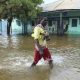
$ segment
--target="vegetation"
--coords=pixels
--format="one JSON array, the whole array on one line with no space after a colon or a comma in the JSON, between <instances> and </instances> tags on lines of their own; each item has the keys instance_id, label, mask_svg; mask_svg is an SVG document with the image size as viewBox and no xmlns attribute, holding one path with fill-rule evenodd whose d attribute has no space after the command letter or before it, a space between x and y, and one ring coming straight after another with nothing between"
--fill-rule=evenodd
<instances>
[{"instance_id":1,"label":"vegetation","mask_svg":"<svg viewBox=\"0 0 80 80\"><path fill-rule=\"evenodd\" d=\"M36 17L36 16L42 9L38 6L44 1L42 0L0 0L0 19L7 18L8 20L7 33L9 35L10 35L10 31L12 20L13 18L17 18L23 22L24 22L25 25L26 20L28 20L32 18Z\"/></svg>"}]
</instances>

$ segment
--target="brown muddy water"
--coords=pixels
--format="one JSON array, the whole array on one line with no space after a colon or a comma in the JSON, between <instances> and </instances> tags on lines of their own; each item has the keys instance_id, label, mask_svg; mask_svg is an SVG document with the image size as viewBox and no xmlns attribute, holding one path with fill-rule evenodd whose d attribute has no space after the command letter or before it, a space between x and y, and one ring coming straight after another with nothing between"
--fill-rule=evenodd
<instances>
[{"instance_id":1,"label":"brown muddy water","mask_svg":"<svg viewBox=\"0 0 80 80\"><path fill-rule=\"evenodd\" d=\"M34 43L32 38L31 37L23 36L9 36L11 37L4 36L0 36L0 80L80 80L80 37L77 35L67 35L62 37L54 36L50 38L52 39L48 42L48 46L50 51L52 55L54 67L52 68L54 69L50 69L49 66L46 61L43 60L43 59L40 61L39 62L35 68L30 68L30 66L33 60L33 54L34 56L33 48L34 50L33 43Z\"/></svg>"}]
</instances>

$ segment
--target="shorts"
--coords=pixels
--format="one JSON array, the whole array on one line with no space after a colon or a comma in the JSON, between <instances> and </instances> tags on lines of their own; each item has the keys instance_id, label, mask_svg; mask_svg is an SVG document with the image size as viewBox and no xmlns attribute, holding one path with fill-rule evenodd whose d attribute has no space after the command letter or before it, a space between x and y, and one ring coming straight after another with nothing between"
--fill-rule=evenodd
<instances>
[{"instance_id":1,"label":"shorts","mask_svg":"<svg viewBox=\"0 0 80 80\"><path fill-rule=\"evenodd\" d=\"M35 51L34 58L34 63L37 64L40 59L43 58L43 59L48 61L52 60L51 55L48 49L49 48L44 48L42 56L39 52L39 50L38 52L35 48L34 53Z\"/></svg>"}]
</instances>

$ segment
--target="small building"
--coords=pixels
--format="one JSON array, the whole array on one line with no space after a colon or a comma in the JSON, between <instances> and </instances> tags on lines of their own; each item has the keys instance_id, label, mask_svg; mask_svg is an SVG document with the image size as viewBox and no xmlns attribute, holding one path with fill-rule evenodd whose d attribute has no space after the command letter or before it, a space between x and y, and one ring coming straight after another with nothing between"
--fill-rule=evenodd
<instances>
[{"instance_id":1,"label":"small building","mask_svg":"<svg viewBox=\"0 0 80 80\"><path fill-rule=\"evenodd\" d=\"M19 20L15 19L13 19L11 26L10 34L13 35L18 34L22 34L22 25ZM0 20L0 34L6 36L7 34L7 19L4 19Z\"/></svg>"},{"instance_id":2,"label":"small building","mask_svg":"<svg viewBox=\"0 0 80 80\"><path fill-rule=\"evenodd\" d=\"M47 22L48 20L48 26L47 28L49 33L52 34L64 35L65 34L80 34L80 0L57 0L57 1L52 3L46 4L42 6L43 10L43 11L38 15L42 17L46 17L48 18ZM19 20L18 22L18 19L16 24L16 20L17 19L13 20L12 25L12 31L13 29L12 33L15 34L14 32L22 34L21 33L27 34L25 33L32 33L33 29L35 25L33 21L27 21L23 24L21 24ZM5 27L6 26L6 22L3 21L2 24L0 21L0 34L3 32L7 32L5 31L3 30L7 30L6 27ZM20 24L19 26L17 23L20 23ZM4 22L5 24L5 26L4 26ZM26 23L28 24L25 24Z\"/></svg>"},{"instance_id":3,"label":"small building","mask_svg":"<svg viewBox=\"0 0 80 80\"><path fill-rule=\"evenodd\" d=\"M34 22L32 25L31 21L26 21L23 25L23 21L22 23L19 19L13 19L12 22L10 32L11 35L22 34L26 34L24 35L29 34L31 34L33 30L34 24ZM8 25L7 19L1 19L0 22L0 35L5 35L6 37L7 33L7 23Z\"/></svg>"},{"instance_id":4,"label":"small building","mask_svg":"<svg viewBox=\"0 0 80 80\"><path fill-rule=\"evenodd\" d=\"M3 35L7 35L7 20L5 19L6 20L2 20L4 19L0 20L0 34Z\"/></svg>"},{"instance_id":5,"label":"small building","mask_svg":"<svg viewBox=\"0 0 80 80\"><path fill-rule=\"evenodd\" d=\"M48 19L48 27L49 25L48 30L51 34L56 34L57 32L58 35L69 34L80 34L80 0L58 0L58 1L44 5L41 7L43 8L43 12L40 14L38 15L41 16L49 18Z\"/></svg>"}]
</instances>

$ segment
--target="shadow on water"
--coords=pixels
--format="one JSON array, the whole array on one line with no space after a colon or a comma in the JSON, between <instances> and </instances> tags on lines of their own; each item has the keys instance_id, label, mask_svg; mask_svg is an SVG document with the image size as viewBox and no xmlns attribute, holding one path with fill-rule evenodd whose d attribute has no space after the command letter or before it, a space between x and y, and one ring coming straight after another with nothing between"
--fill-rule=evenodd
<instances>
[{"instance_id":1,"label":"shadow on water","mask_svg":"<svg viewBox=\"0 0 80 80\"><path fill-rule=\"evenodd\" d=\"M48 65L46 60L45 62L42 58L41 60L37 65L35 68L30 68L31 62L32 64L33 59L34 51L33 53L34 46L34 42L32 38L27 36L23 36L19 35L20 36L8 36L10 37L4 36L0 36L0 80L79 80L80 78L80 37L77 35L66 35L62 37L53 35L52 37L51 35L51 39L48 43L48 45L50 52L51 52L54 65L53 69L51 70Z\"/></svg>"}]
</instances>

